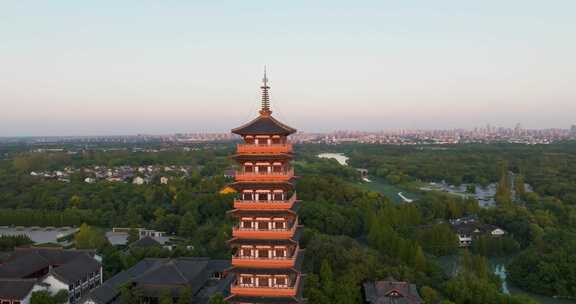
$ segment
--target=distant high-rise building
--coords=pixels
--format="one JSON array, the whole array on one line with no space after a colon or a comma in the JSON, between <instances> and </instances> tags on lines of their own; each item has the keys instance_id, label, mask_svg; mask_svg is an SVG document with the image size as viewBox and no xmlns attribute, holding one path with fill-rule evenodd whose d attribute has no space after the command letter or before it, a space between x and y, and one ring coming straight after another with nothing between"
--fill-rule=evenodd
<instances>
[{"instance_id":1,"label":"distant high-rise building","mask_svg":"<svg viewBox=\"0 0 576 304\"><path fill-rule=\"evenodd\" d=\"M514 135L517 136L521 135L522 133L522 125L519 123L517 123L514 130Z\"/></svg>"},{"instance_id":2,"label":"distant high-rise building","mask_svg":"<svg viewBox=\"0 0 576 304\"><path fill-rule=\"evenodd\" d=\"M571 133L570 131L571 137L576 138L576 125L572 125L571 128Z\"/></svg>"}]
</instances>

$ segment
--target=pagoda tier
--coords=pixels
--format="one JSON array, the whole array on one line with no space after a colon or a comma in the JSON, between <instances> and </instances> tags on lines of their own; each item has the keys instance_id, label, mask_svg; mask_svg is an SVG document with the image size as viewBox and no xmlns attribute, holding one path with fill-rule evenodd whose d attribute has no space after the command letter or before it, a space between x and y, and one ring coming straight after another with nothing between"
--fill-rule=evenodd
<instances>
[{"instance_id":1,"label":"pagoda tier","mask_svg":"<svg viewBox=\"0 0 576 304\"><path fill-rule=\"evenodd\" d=\"M294 246L298 245L300 239L302 234L302 226L299 226L291 238L283 239L254 239L235 237L228 241L229 246L233 248L240 247L244 245L265 246Z\"/></svg>"},{"instance_id":2,"label":"pagoda tier","mask_svg":"<svg viewBox=\"0 0 576 304\"><path fill-rule=\"evenodd\" d=\"M296 297L299 291L301 276L300 271L304 255L297 251L297 257L290 267L282 268L278 268L277 265L264 267L254 267L257 265L247 266L234 266L228 271L235 274L235 280L232 284L231 289L231 294L246 296L281 296Z\"/></svg>"},{"instance_id":3,"label":"pagoda tier","mask_svg":"<svg viewBox=\"0 0 576 304\"><path fill-rule=\"evenodd\" d=\"M228 185L233 188L237 191L241 191L242 192L247 191L258 192L258 190L269 190L274 191L281 190L284 192L292 191L295 187L291 179L290 181L249 181L235 182Z\"/></svg>"},{"instance_id":4,"label":"pagoda tier","mask_svg":"<svg viewBox=\"0 0 576 304\"><path fill-rule=\"evenodd\" d=\"M226 299L229 303L243 304L248 303L300 303L301 281L300 269L303 255L298 243L302 232L297 213L300 205L294 190L295 175L291 164L293 148L288 139L296 130L280 122L271 116L267 80L265 75L262 96L262 108L258 117L242 126L231 131L241 136L244 142L237 145L237 153L231 157L238 163L238 169L235 173L235 182L229 185L238 192L234 204L234 209L228 212L235 221L232 231L232 238L229 242L232 252L232 268L228 271L235 274L235 279L230 288L231 296Z\"/></svg>"},{"instance_id":5,"label":"pagoda tier","mask_svg":"<svg viewBox=\"0 0 576 304\"><path fill-rule=\"evenodd\" d=\"M293 209L295 204L299 203L296 196L296 192L291 194L283 192L274 192L265 190L260 192L246 192L244 193L234 200L234 208L244 210L286 210Z\"/></svg>"},{"instance_id":6,"label":"pagoda tier","mask_svg":"<svg viewBox=\"0 0 576 304\"><path fill-rule=\"evenodd\" d=\"M295 201L290 208L278 209L274 209L256 210L248 208L247 209L243 208L239 208L227 211L227 213L231 216L235 218L244 217L281 217L292 218L296 217L296 216L301 204L297 201Z\"/></svg>"}]
</instances>

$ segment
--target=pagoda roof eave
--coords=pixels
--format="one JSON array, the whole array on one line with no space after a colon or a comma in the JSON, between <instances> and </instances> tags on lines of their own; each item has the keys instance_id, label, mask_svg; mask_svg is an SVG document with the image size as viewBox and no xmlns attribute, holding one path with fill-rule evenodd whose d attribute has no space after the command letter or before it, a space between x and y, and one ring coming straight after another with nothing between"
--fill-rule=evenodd
<instances>
[{"instance_id":1,"label":"pagoda roof eave","mask_svg":"<svg viewBox=\"0 0 576 304\"><path fill-rule=\"evenodd\" d=\"M286 214L297 216L297 212L300 208L301 204L296 200L290 209L281 209L259 210L235 209L227 211L227 213L233 216L248 216L252 215L257 216L269 216L271 217Z\"/></svg>"},{"instance_id":2,"label":"pagoda roof eave","mask_svg":"<svg viewBox=\"0 0 576 304\"><path fill-rule=\"evenodd\" d=\"M289 159L293 158L293 154L285 153L276 153L264 154L255 153L251 154L235 154L230 156L230 158L235 159L251 159L249 160L260 159L266 160L273 159Z\"/></svg>"},{"instance_id":3,"label":"pagoda roof eave","mask_svg":"<svg viewBox=\"0 0 576 304\"><path fill-rule=\"evenodd\" d=\"M237 128L231 130L232 133L240 135L289 135L295 133L297 130L282 123L270 115L260 115L251 121Z\"/></svg>"},{"instance_id":4,"label":"pagoda roof eave","mask_svg":"<svg viewBox=\"0 0 576 304\"><path fill-rule=\"evenodd\" d=\"M252 239L238 238L234 238L226 242L230 245L287 245L298 245L303 232L302 226L298 226L295 233L293 237L289 239Z\"/></svg>"},{"instance_id":5,"label":"pagoda roof eave","mask_svg":"<svg viewBox=\"0 0 576 304\"><path fill-rule=\"evenodd\" d=\"M248 189L248 190L257 188L264 189L277 189L279 188L288 190L292 190L296 187L294 184L288 181L272 182L259 182L244 181L240 182L235 182L227 185L239 191Z\"/></svg>"},{"instance_id":6,"label":"pagoda roof eave","mask_svg":"<svg viewBox=\"0 0 576 304\"><path fill-rule=\"evenodd\" d=\"M293 297L257 297L243 296L233 295L225 299L228 303L251 303L282 304L295 304L302 303Z\"/></svg>"}]
</instances>

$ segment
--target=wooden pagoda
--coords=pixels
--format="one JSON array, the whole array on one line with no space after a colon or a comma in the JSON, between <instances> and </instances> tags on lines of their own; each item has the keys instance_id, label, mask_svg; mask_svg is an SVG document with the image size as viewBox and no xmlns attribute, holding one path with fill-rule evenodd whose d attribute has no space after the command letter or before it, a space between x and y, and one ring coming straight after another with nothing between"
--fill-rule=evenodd
<instances>
[{"instance_id":1,"label":"wooden pagoda","mask_svg":"<svg viewBox=\"0 0 576 304\"><path fill-rule=\"evenodd\" d=\"M294 188L294 171L290 163L293 158L292 146L287 137L297 131L272 117L270 108L268 80L264 71L262 90L262 106L258 117L244 125L231 131L241 136L244 142L237 145L237 152L233 157L238 163L240 168L235 174L235 182L230 185L238 192L238 196L234 201L234 208L229 214L236 220L232 232L232 238L229 243L233 250L231 273L235 273L235 279L230 288L231 295L225 300L230 303L240 304L255 303L301 303L301 263L303 255L299 247L299 239L301 232L297 212L299 204Z\"/></svg>"}]
</instances>

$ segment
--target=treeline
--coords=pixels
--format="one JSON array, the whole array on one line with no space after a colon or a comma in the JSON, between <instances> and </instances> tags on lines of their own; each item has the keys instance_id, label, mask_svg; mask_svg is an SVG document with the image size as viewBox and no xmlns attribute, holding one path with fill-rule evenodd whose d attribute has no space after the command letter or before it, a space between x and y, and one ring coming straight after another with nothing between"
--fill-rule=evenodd
<instances>
[{"instance_id":1,"label":"treeline","mask_svg":"<svg viewBox=\"0 0 576 304\"><path fill-rule=\"evenodd\" d=\"M477 201L465 200L439 193L427 193L418 201L412 204L394 204L380 194L361 190L344 179L333 176L322 176L308 175L299 180L297 190L304 203L299 215L306 228L302 246L306 248L305 270L307 274L305 295L311 303L362 303L361 283L367 280L381 280L390 277L415 283L420 287L420 292L428 303L437 303L442 299L459 303L486 303L474 299L474 295L481 295L481 299L498 299L499 303L530 303L502 294L493 275L482 277L480 283L478 278L460 276L452 280L436 260L436 256L457 254L457 236L447 223L447 219L479 213ZM478 258L483 275L490 271L484 259ZM458 295L450 293L456 284L464 284ZM467 302L458 302L463 298L463 294L468 294Z\"/></svg>"},{"instance_id":2,"label":"treeline","mask_svg":"<svg viewBox=\"0 0 576 304\"><path fill-rule=\"evenodd\" d=\"M29 245L33 243L31 239L28 236L24 235L0 235L0 252L13 250L16 247L22 246Z\"/></svg>"},{"instance_id":3,"label":"treeline","mask_svg":"<svg viewBox=\"0 0 576 304\"><path fill-rule=\"evenodd\" d=\"M368 168L371 174L381 176L393 183L401 183L410 188L412 182L425 181L445 181L451 184L471 183L476 184L498 183L497 199L498 207L471 211L477 214L482 222L493 224L505 230L507 235L501 238L479 237L471 248L473 252L486 256L507 255L523 250L521 254L514 258L507 272L512 283L532 292L563 297L576 297L573 255L576 229L576 142L558 144L533 146L507 144L489 145L462 145L428 146L346 145L329 147L334 152L343 152L348 155L353 166ZM449 233L441 233L438 225L423 233L417 238L423 240L435 240L420 244L426 253L439 255L454 251L448 246L435 244L451 243L443 238ZM449 208L433 208L431 212L422 211L425 218L454 217L468 212L451 208L460 204L444 204L450 199L442 198L440 204ZM423 208L429 199L425 197L416 203ZM523 182L530 184L535 192L528 192Z\"/></svg>"},{"instance_id":4,"label":"treeline","mask_svg":"<svg viewBox=\"0 0 576 304\"><path fill-rule=\"evenodd\" d=\"M78 226L84 222L91 223L98 223L99 221L98 214L89 210L81 210L72 208L68 208L61 211L36 210L34 209L0 209L0 226L6 226L10 225L15 226L40 226L44 227L49 226L53 227L72 226Z\"/></svg>"}]
</instances>

